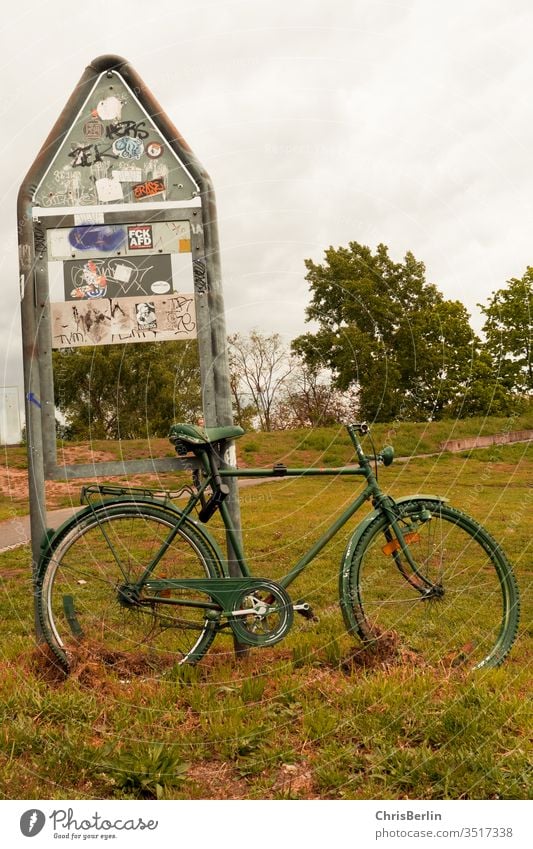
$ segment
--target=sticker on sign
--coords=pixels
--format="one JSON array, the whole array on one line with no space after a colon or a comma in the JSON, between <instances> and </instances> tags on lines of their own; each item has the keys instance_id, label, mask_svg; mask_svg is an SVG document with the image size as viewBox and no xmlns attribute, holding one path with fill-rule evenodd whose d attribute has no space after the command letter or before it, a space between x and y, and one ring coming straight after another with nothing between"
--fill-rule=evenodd
<instances>
[{"instance_id":1,"label":"sticker on sign","mask_svg":"<svg viewBox=\"0 0 533 849\"><path fill-rule=\"evenodd\" d=\"M139 200L146 197L152 197L158 194L165 192L165 184L163 178L153 178L155 179L145 181L144 183L137 184L132 187L133 195L136 200Z\"/></svg>"},{"instance_id":2,"label":"sticker on sign","mask_svg":"<svg viewBox=\"0 0 533 849\"><path fill-rule=\"evenodd\" d=\"M132 250L146 249L153 247L153 240L152 225L132 225L128 227L128 248Z\"/></svg>"}]
</instances>

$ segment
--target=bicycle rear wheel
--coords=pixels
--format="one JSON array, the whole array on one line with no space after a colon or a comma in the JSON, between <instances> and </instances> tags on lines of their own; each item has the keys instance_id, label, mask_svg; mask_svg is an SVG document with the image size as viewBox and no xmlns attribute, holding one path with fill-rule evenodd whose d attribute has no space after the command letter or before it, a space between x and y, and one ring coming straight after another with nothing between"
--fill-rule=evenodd
<instances>
[{"instance_id":1,"label":"bicycle rear wheel","mask_svg":"<svg viewBox=\"0 0 533 849\"><path fill-rule=\"evenodd\" d=\"M83 517L56 541L42 568L38 589L39 614L45 638L61 664L68 669L74 656L80 653L112 665L124 660L127 652L133 668L159 668L176 663L196 663L207 651L216 633L216 625L205 617L205 609L170 605L167 600L183 598L209 601L207 595L173 589L160 590L161 603L153 602L146 606L142 606L143 590L138 601L128 598L128 587L140 579L147 565L160 549L177 521L176 513L151 505L140 505L133 502L102 507ZM186 521L151 573L152 578L167 579L217 577L221 574L220 564L215 554L190 522Z\"/></svg>"},{"instance_id":2,"label":"bicycle rear wheel","mask_svg":"<svg viewBox=\"0 0 533 849\"><path fill-rule=\"evenodd\" d=\"M518 630L519 612L518 590L512 569L501 549L484 528L465 514L441 502L413 499L400 505L401 526L417 568L415 573L407 561L386 518L380 515L365 530L341 576L341 604L348 629L358 633L363 641L386 653L392 649L412 653L432 665L473 668L498 666L510 651Z\"/></svg>"}]
</instances>

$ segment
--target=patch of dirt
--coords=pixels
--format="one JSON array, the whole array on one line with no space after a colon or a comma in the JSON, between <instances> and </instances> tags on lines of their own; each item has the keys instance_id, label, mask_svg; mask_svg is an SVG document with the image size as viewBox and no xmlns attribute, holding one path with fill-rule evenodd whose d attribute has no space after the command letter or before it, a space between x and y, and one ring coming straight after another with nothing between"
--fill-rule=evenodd
<instances>
[{"instance_id":1,"label":"patch of dirt","mask_svg":"<svg viewBox=\"0 0 533 849\"><path fill-rule=\"evenodd\" d=\"M58 465L68 465L78 463L95 463L112 461L116 459L116 455L112 452L100 450L95 450L89 446L76 445L71 447L67 446L62 448L58 455Z\"/></svg>"},{"instance_id":2,"label":"patch of dirt","mask_svg":"<svg viewBox=\"0 0 533 849\"><path fill-rule=\"evenodd\" d=\"M401 646L399 635L393 631L381 633L375 643L357 646L342 660L341 667L342 671L349 674L358 670L382 670L397 665L421 666L425 664L422 658L417 654Z\"/></svg>"},{"instance_id":3,"label":"patch of dirt","mask_svg":"<svg viewBox=\"0 0 533 849\"><path fill-rule=\"evenodd\" d=\"M79 681L83 686L100 688L110 672L124 683L128 683L134 678L145 676L152 677L172 667L177 659L172 653L148 658L146 654L124 651L112 651L83 640L74 649L69 651L69 660L70 668L67 673L49 646L45 644L36 646L29 659L29 665L36 676L52 683L63 681L69 678Z\"/></svg>"},{"instance_id":4,"label":"patch of dirt","mask_svg":"<svg viewBox=\"0 0 533 849\"><path fill-rule=\"evenodd\" d=\"M95 476L84 479L80 479L68 482L58 481L45 481L47 505L48 510L66 506L68 501L72 506L78 506L80 489L84 484L101 482L101 478ZM15 502L28 502L28 481L27 470L2 465L0 469L0 493ZM72 465L86 463L99 463L117 460L116 454L109 451L95 450L88 446L66 446L58 454L58 465ZM158 487L152 476L142 475L136 475L117 479L117 484L122 485L144 487ZM190 474L184 480L183 475L175 481L170 476L168 486L162 485L162 489L178 488L185 482L190 483Z\"/></svg>"},{"instance_id":5,"label":"patch of dirt","mask_svg":"<svg viewBox=\"0 0 533 849\"><path fill-rule=\"evenodd\" d=\"M0 492L13 501L19 502L28 500L28 478L26 470L10 469L1 468L0 473ZM66 483L47 480L45 484L48 510L65 505L66 496L72 504L79 504L79 492L82 481L77 481Z\"/></svg>"},{"instance_id":6,"label":"patch of dirt","mask_svg":"<svg viewBox=\"0 0 533 849\"><path fill-rule=\"evenodd\" d=\"M49 646L45 644L40 644L34 647L30 654L20 658L22 665L27 665L34 676L38 679L50 684L58 684L64 682L69 675L61 665Z\"/></svg>"},{"instance_id":7,"label":"patch of dirt","mask_svg":"<svg viewBox=\"0 0 533 849\"><path fill-rule=\"evenodd\" d=\"M188 771L188 778L197 785L197 793L196 798L209 799L219 799L240 800L248 798L246 783L236 777L230 764L223 762L212 761L192 764Z\"/></svg>"},{"instance_id":8,"label":"patch of dirt","mask_svg":"<svg viewBox=\"0 0 533 849\"><path fill-rule=\"evenodd\" d=\"M306 762L298 764L282 764L272 787L272 792L276 797L314 799L319 798L319 795L314 791L312 772Z\"/></svg>"},{"instance_id":9,"label":"patch of dirt","mask_svg":"<svg viewBox=\"0 0 533 849\"><path fill-rule=\"evenodd\" d=\"M30 576L28 568L18 568L16 569L0 570L0 580L7 580L13 578L20 578L21 576L29 579L32 576Z\"/></svg>"},{"instance_id":10,"label":"patch of dirt","mask_svg":"<svg viewBox=\"0 0 533 849\"><path fill-rule=\"evenodd\" d=\"M80 488L85 483L99 481L95 476L84 481L78 480L69 482L53 481L46 481L45 485L48 510L63 506L67 498L72 505L78 505ZM3 466L0 470L0 492L8 498L14 501L28 501L28 476L26 470ZM58 465L81 463L93 463L106 462L115 459L115 454L105 451L96 451L88 447L75 446L63 448L58 455Z\"/></svg>"}]
</instances>

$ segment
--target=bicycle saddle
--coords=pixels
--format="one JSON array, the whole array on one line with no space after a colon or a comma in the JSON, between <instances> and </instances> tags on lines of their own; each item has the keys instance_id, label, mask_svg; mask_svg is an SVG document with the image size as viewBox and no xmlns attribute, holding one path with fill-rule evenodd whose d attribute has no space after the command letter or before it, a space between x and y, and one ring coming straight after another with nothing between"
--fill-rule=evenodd
<instances>
[{"instance_id":1,"label":"bicycle saddle","mask_svg":"<svg viewBox=\"0 0 533 849\"><path fill-rule=\"evenodd\" d=\"M177 423L171 426L169 434L169 440L173 445L180 441L192 445L203 445L215 443L224 440L229 440L238 438L246 433L240 426L230 426L210 428L205 428L190 424Z\"/></svg>"}]
</instances>

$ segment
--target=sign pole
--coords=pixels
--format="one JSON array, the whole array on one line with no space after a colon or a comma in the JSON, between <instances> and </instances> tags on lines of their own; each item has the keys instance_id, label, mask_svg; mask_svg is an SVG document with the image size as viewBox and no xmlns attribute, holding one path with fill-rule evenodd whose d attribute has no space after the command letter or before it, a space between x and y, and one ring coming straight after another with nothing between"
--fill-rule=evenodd
<instances>
[{"instance_id":1,"label":"sign pole","mask_svg":"<svg viewBox=\"0 0 533 849\"><path fill-rule=\"evenodd\" d=\"M24 386L25 402L25 428L27 448L29 498L33 585L35 585L40 555L40 545L46 530L46 503L42 437L39 369L37 345L37 331L34 268L35 264L31 214L20 195L18 211L19 215L18 224L21 297L21 314L23 349ZM34 592L34 619L37 642L42 643L44 639L38 613L36 594Z\"/></svg>"}]
</instances>

